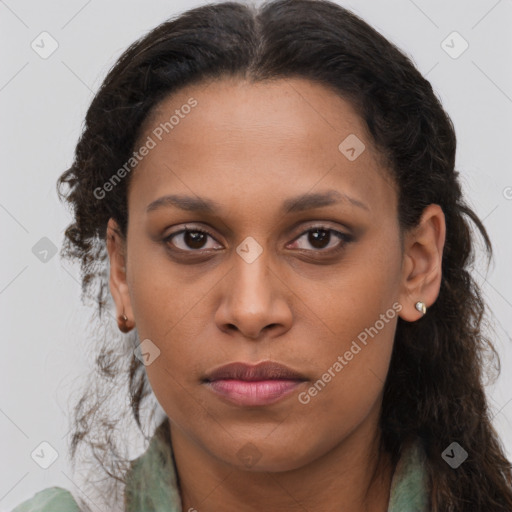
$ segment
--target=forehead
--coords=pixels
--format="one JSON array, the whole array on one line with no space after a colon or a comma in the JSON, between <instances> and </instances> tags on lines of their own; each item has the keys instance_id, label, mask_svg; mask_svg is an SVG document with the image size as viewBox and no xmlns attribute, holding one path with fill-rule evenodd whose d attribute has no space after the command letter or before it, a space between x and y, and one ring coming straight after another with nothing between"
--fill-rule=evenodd
<instances>
[{"instance_id":1,"label":"forehead","mask_svg":"<svg viewBox=\"0 0 512 512\"><path fill-rule=\"evenodd\" d=\"M268 197L299 194L315 188L336 188L345 193L361 198L374 196L388 201L394 194L393 185L382 165L380 155L374 148L368 136L365 124L351 104L333 91L320 84L297 78L254 83L231 77L186 87L160 102L145 122L136 148L146 143L152 147L136 166L129 191L137 189L138 195L148 201L164 191L171 193L178 191L189 194L245 196Z\"/></svg>"},{"instance_id":2,"label":"forehead","mask_svg":"<svg viewBox=\"0 0 512 512\"><path fill-rule=\"evenodd\" d=\"M170 95L155 106L142 127L142 135L153 135L160 143L162 138L177 145L197 143L199 133L202 142L228 143L228 134L232 143L247 139L243 136L253 134L284 145L292 144L296 140L308 139L312 142L323 142L320 148L328 150L345 133L353 133L368 142L365 124L349 102L324 85L300 78L285 78L260 82L253 82L231 77L188 86ZM373 152L368 143L366 149ZM304 152L309 152L307 147L303 147ZM331 138L325 136L328 131Z\"/></svg>"}]
</instances>

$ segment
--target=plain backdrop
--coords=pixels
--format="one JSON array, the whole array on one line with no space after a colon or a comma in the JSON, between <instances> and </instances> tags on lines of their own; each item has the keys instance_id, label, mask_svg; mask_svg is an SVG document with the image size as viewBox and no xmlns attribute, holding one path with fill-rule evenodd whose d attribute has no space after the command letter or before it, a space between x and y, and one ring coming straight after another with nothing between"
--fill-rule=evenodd
<instances>
[{"instance_id":1,"label":"plain backdrop","mask_svg":"<svg viewBox=\"0 0 512 512\"><path fill-rule=\"evenodd\" d=\"M56 196L55 183L59 175L70 166L87 107L107 72L128 45L167 18L204 2L198 1L54 0L43 2L32 0L0 0L0 44L3 52L0 71L1 151L0 215L2 255L0 270L0 307L3 331L2 339L0 421L1 445L0 510L7 511L45 487L59 485L75 492L66 450L68 400L77 380L93 363L94 355L85 348L91 346L84 333L90 310L81 303L79 269L51 254L52 244L60 249L64 230L72 218ZM485 224L495 247L495 261L487 273L482 258L474 273L494 314L495 341L502 360L502 374L496 384L488 389L495 424L511 459L512 455L512 281L511 276L512 148L512 2L508 0L430 0L340 1L410 55L422 74L428 78L454 123L458 139L457 162L467 198ZM44 442L50 443L60 455L48 469L41 468L30 456ZM59 46L46 60L30 46L47 31ZM44 262L37 255L39 250L50 250Z\"/></svg>"}]
</instances>

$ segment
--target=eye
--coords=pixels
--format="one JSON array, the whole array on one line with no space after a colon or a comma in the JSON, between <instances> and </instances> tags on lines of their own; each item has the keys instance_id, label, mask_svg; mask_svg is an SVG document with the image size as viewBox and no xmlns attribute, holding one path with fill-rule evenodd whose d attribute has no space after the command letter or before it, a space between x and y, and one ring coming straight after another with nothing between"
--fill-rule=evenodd
<instances>
[{"instance_id":1,"label":"eye","mask_svg":"<svg viewBox=\"0 0 512 512\"><path fill-rule=\"evenodd\" d=\"M299 241L307 235L306 243L313 247L313 252L329 252L343 249L344 245L352 241L352 236L325 226L315 226L302 233L299 237L295 239L293 243L297 249L306 250L312 250L308 247L297 245ZM209 237L216 242L215 238L208 231L199 228L185 227L185 228L171 234L164 238L163 242L168 245L170 244L179 251L188 252L197 252L220 249L223 246L218 243L218 247L207 247L206 243Z\"/></svg>"},{"instance_id":2,"label":"eye","mask_svg":"<svg viewBox=\"0 0 512 512\"><path fill-rule=\"evenodd\" d=\"M171 243L180 250L186 252L196 252L201 249L208 250L208 246L205 249L205 243L208 237L209 237L215 240L211 234L203 229L195 228L186 228L169 235L163 241L167 244ZM176 239L180 243L181 247L177 246L177 243L172 240ZM209 247L209 249L217 249Z\"/></svg>"},{"instance_id":3,"label":"eye","mask_svg":"<svg viewBox=\"0 0 512 512\"><path fill-rule=\"evenodd\" d=\"M304 238L306 242L306 244L313 248L314 252L331 252L331 250L341 250L345 244L352 241L352 236L324 226L314 226L306 231L295 240L292 244L297 245L298 241ZM301 246L291 247L299 249L311 250L309 247Z\"/></svg>"}]
</instances>

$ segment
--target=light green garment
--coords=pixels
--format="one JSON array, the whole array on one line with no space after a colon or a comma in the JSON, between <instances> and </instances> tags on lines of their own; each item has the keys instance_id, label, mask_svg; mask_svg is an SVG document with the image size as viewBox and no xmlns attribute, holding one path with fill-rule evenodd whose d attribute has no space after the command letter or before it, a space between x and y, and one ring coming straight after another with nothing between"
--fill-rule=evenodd
<instances>
[{"instance_id":1,"label":"light green garment","mask_svg":"<svg viewBox=\"0 0 512 512\"><path fill-rule=\"evenodd\" d=\"M183 512L176 477L176 468L168 437L168 422L164 421L157 429L146 452L133 461L125 491L126 512ZM392 479L388 512L428 512L428 501L427 480L424 464L425 456L420 444L416 443L409 446L403 453L399 461ZM15 508L12 512L79 512L79 508L69 491L59 487L52 487L41 491Z\"/></svg>"},{"instance_id":2,"label":"light green garment","mask_svg":"<svg viewBox=\"0 0 512 512\"><path fill-rule=\"evenodd\" d=\"M59 487L51 487L38 492L34 497L24 502L15 508L13 512L79 512L80 509L69 491Z\"/></svg>"}]
</instances>

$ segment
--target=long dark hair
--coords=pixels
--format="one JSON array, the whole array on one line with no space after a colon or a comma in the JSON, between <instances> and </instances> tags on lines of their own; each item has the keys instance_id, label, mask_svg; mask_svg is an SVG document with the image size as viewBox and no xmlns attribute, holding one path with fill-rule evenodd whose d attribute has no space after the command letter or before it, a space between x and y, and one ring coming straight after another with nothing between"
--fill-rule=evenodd
<instances>
[{"instance_id":1,"label":"long dark hair","mask_svg":"<svg viewBox=\"0 0 512 512\"><path fill-rule=\"evenodd\" d=\"M100 200L96 191L132 156L144 121L161 99L185 86L223 77L239 77L252 81L293 77L305 78L329 87L356 108L399 189L399 221L402 232L416 226L426 205L438 203L445 213L447 232L442 264L442 281L439 296L426 315L416 322L398 321L390 369L385 383L381 417L382 449L388 450L396 462L406 441L419 437L426 452L432 511L512 511L511 468L492 424L484 390L484 367L499 369L499 358L490 340L482 332L485 308L480 289L469 272L476 256L470 220L482 236L487 255L492 258L492 248L484 226L462 197L458 174L455 168L456 138L453 125L429 83L404 53L356 15L329 0L275 0L257 7L230 1L196 8L165 22L131 45L113 66L90 105L72 165L58 180L59 195L72 205L75 218L66 231L61 255L81 261L83 293L96 295L100 317L110 299L107 285L106 222L112 217L119 224L121 235L126 236L128 175ZM108 474L122 482L123 476L114 447L115 418L108 419L108 409L101 414L101 385L93 394L90 387L75 408L75 429L71 442L73 458L81 442L89 446ZM141 430L140 408L152 395L142 362L129 351L118 355L107 342L97 357L98 377L107 386L123 370L127 379L133 417ZM468 459L455 470L440 455L454 441L468 451ZM102 437L90 435L95 426L102 429ZM123 368L129 354L132 360Z\"/></svg>"}]
</instances>

